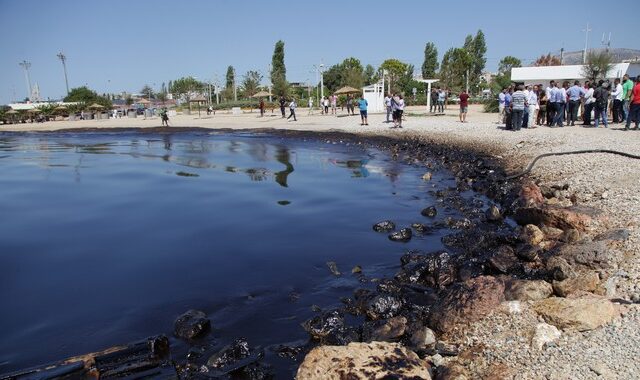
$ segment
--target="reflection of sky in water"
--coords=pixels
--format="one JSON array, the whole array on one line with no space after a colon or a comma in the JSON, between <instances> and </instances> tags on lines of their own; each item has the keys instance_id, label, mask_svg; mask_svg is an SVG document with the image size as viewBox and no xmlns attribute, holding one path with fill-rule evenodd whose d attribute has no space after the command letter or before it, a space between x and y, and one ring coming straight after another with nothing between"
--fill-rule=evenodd
<instances>
[{"instance_id":1,"label":"reflection of sky in water","mask_svg":"<svg viewBox=\"0 0 640 380\"><path fill-rule=\"evenodd\" d=\"M349 274L337 279L330 276L325 263L333 260L346 275L354 265L361 265L368 277L392 273L405 249L440 249L440 234L414 238L407 244L392 243L383 235L371 232L372 223L391 218L401 227L424 220L418 210L435 202L430 193L434 186L453 186L452 178L436 176L429 184L421 180L424 169L396 162L375 149L264 136L191 133L177 134L54 133L50 134L0 134L0 264L4 274L0 279L0 373L170 331L174 317L190 308L202 309L211 316L219 342L227 342L242 333L253 344L267 345L307 339L299 324L311 315L311 304L329 308L362 284ZM300 295L294 303L288 298L291 292Z\"/></svg>"}]
</instances>

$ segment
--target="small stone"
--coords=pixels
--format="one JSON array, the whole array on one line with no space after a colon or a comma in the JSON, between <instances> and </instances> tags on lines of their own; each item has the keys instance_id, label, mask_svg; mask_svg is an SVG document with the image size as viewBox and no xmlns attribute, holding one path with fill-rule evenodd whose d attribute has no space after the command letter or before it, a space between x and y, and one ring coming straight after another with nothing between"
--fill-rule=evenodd
<instances>
[{"instance_id":1,"label":"small stone","mask_svg":"<svg viewBox=\"0 0 640 380\"><path fill-rule=\"evenodd\" d=\"M357 274L362 273L362 269L361 266L357 265L356 266L355 265L351 271L352 274Z\"/></svg>"},{"instance_id":2,"label":"small stone","mask_svg":"<svg viewBox=\"0 0 640 380\"><path fill-rule=\"evenodd\" d=\"M421 211L421 215L425 216L426 217L435 217L437 214L437 210L434 206L430 206L430 207L425 208Z\"/></svg>"},{"instance_id":3,"label":"small stone","mask_svg":"<svg viewBox=\"0 0 640 380\"><path fill-rule=\"evenodd\" d=\"M204 312L191 309L178 317L174 324L174 332L177 337L184 339L192 339L201 335L210 329L211 325L209 320Z\"/></svg>"},{"instance_id":4,"label":"small stone","mask_svg":"<svg viewBox=\"0 0 640 380\"><path fill-rule=\"evenodd\" d=\"M404 228L399 231L391 233L388 237L389 239L393 241L406 242L410 240L412 236L412 230L409 228Z\"/></svg>"},{"instance_id":5,"label":"small stone","mask_svg":"<svg viewBox=\"0 0 640 380\"><path fill-rule=\"evenodd\" d=\"M560 229L546 226L541 229L544 234L546 239L556 240L560 238L563 235L564 231Z\"/></svg>"},{"instance_id":6,"label":"small stone","mask_svg":"<svg viewBox=\"0 0 640 380\"><path fill-rule=\"evenodd\" d=\"M533 246L538 246L544 239L544 233L537 226L530 224L524 226L523 231L520 237L522 241Z\"/></svg>"},{"instance_id":7,"label":"small stone","mask_svg":"<svg viewBox=\"0 0 640 380\"><path fill-rule=\"evenodd\" d=\"M581 240L582 238L582 234L576 229L570 229L566 231L565 231L561 237L560 240L564 242L571 243L573 243Z\"/></svg>"},{"instance_id":8,"label":"small stone","mask_svg":"<svg viewBox=\"0 0 640 380\"><path fill-rule=\"evenodd\" d=\"M395 225L392 221L386 220L377 223L373 225L373 230L377 232L387 232L392 231L394 230L396 226Z\"/></svg>"},{"instance_id":9,"label":"small stone","mask_svg":"<svg viewBox=\"0 0 640 380\"><path fill-rule=\"evenodd\" d=\"M330 271L334 276L340 276L341 274L342 273L338 270L337 265L334 261L328 261L326 264Z\"/></svg>"},{"instance_id":10,"label":"small stone","mask_svg":"<svg viewBox=\"0 0 640 380\"><path fill-rule=\"evenodd\" d=\"M444 356L456 356L459 354L459 350L457 346L456 345L440 341L436 343L435 348L436 352Z\"/></svg>"},{"instance_id":11,"label":"small stone","mask_svg":"<svg viewBox=\"0 0 640 380\"><path fill-rule=\"evenodd\" d=\"M487 210L485 215L488 221L495 222L501 221L503 218L500 209L495 205L491 205Z\"/></svg>"},{"instance_id":12,"label":"small stone","mask_svg":"<svg viewBox=\"0 0 640 380\"><path fill-rule=\"evenodd\" d=\"M372 341L395 341L399 339L405 333L407 326L407 319L403 316L397 316L388 319L379 324L377 327L375 327L370 336Z\"/></svg>"},{"instance_id":13,"label":"small stone","mask_svg":"<svg viewBox=\"0 0 640 380\"><path fill-rule=\"evenodd\" d=\"M414 330L409 339L412 348L416 350L424 350L424 349L434 345L437 341L435 333L429 328L420 324Z\"/></svg>"},{"instance_id":14,"label":"small stone","mask_svg":"<svg viewBox=\"0 0 640 380\"><path fill-rule=\"evenodd\" d=\"M549 259L546 264L546 268L547 270L555 280L561 281L573 276L575 272L569 263L562 257L553 256Z\"/></svg>"},{"instance_id":15,"label":"small stone","mask_svg":"<svg viewBox=\"0 0 640 380\"><path fill-rule=\"evenodd\" d=\"M553 342L560 338L561 334L560 330L554 326L550 325L546 323L539 323L536 327L532 340L531 345L533 349L542 350L547 343Z\"/></svg>"},{"instance_id":16,"label":"small stone","mask_svg":"<svg viewBox=\"0 0 640 380\"><path fill-rule=\"evenodd\" d=\"M426 181L430 181L432 178L432 173L430 172L425 173L422 177L422 180Z\"/></svg>"},{"instance_id":17,"label":"small stone","mask_svg":"<svg viewBox=\"0 0 640 380\"><path fill-rule=\"evenodd\" d=\"M607 199L609 195L608 192L607 193L606 191L602 193L601 196L602 199Z\"/></svg>"},{"instance_id":18,"label":"small stone","mask_svg":"<svg viewBox=\"0 0 640 380\"><path fill-rule=\"evenodd\" d=\"M431 355L431 360L434 365L434 366L439 367L445 364L445 361L441 354L436 354L432 356Z\"/></svg>"},{"instance_id":19,"label":"small stone","mask_svg":"<svg viewBox=\"0 0 640 380\"><path fill-rule=\"evenodd\" d=\"M526 244L516 249L516 256L521 259L528 262L533 262L537 260L539 256L539 253L541 249L539 246L534 246Z\"/></svg>"}]
</instances>

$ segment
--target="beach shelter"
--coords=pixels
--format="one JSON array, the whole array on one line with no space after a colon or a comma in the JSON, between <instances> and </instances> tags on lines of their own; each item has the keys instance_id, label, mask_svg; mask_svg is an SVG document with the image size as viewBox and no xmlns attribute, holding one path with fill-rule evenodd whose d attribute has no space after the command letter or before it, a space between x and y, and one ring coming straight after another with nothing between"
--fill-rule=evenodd
<instances>
[{"instance_id":1,"label":"beach shelter","mask_svg":"<svg viewBox=\"0 0 640 380\"><path fill-rule=\"evenodd\" d=\"M268 97L274 95L267 91L261 91L251 96L254 98Z\"/></svg>"},{"instance_id":2,"label":"beach shelter","mask_svg":"<svg viewBox=\"0 0 640 380\"><path fill-rule=\"evenodd\" d=\"M349 86L346 86L339 89L335 92L336 95L351 94L356 93L360 93L363 91Z\"/></svg>"},{"instance_id":3,"label":"beach shelter","mask_svg":"<svg viewBox=\"0 0 640 380\"><path fill-rule=\"evenodd\" d=\"M13 116L19 113L16 110L12 109L11 109L8 111L4 113L12 116L11 117L12 122L15 122L15 116Z\"/></svg>"},{"instance_id":4,"label":"beach shelter","mask_svg":"<svg viewBox=\"0 0 640 380\"><path fill-rule=\"evenodd\" d=\"M198 115L200 118L200 107L201 103L205 103L207 101L202 95L198 95L190 99L189 100L189 105L191 110L191 104L193 103L197 103L198 107Z\"/></svg>"},{"instance_id":5,"label":"beach shelter","mask_svg":"<svg viewBox=\"0 0 640 380\"><path fill-rule=\"evenodd\" d=\"M99 110L104 109L105 107L97 103L94 103L87 108L92 109L93 109L96 111L96 115L95 116L96 120L99 119L98 114Z\"/></svg>"}]
</instances>

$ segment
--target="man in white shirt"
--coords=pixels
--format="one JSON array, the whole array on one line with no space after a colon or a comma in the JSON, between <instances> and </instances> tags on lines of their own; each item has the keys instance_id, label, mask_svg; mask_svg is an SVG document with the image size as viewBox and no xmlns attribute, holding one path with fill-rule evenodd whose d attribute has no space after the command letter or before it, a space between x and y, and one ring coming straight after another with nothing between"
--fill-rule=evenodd
<instances>
[{"instance_id":1,"label":"man in white shirt","mask_svg":"<svg viewBox=\"0 0 640 380\"><path fill-rule=\"evenodd\" d=\"M527 100L528 106L528 128L536 128L535 124L536 116L537 112L539 108L538 99L538 86L534 84L532 91L528 92Z\"/></svg>"},{"instance_id":2,"label":"man in white shirt","mask_svg":"<svg viewBox=\"0 0 640 380\"><path fill-rule=\"evenodd\" d=\"M505 98L506 88L501 91L498 96L499 104L499 123L503 123L505 121L504 120Z\"/></svg>"},{"instance_id":3,"label":"man in white shirt","mask_svg":"<svg viewBox=\"0 0 640 380\"><path fill-rule=\"evenodd\" d=\"M384 99L384 103L386 108L386 123L390 123L391 122L390 117L393 111L391 101L391 95L389 94L387 94Z\"/></svg>"},{"instance_id":4,"label":"man in white shirt","mask_svg":"<svg viewBox=\"0 0 640 380\"><path fill-rule=\"evenodd\" d=\"M555 104L554 90L555 86L555 81L551 80L549 86L545 89L545 93L547 100L547 126L552 126L554 118L556 109Z\"/></svg>"},{"instance_id":5,"label":"man in white shirt","mask_svg":"<svg viewBox=\"0 0 640 380\"><path fill-rule=\"evenodd\" d=\"M584 104L583 123L584 126L588 126L591 125L591 114L593 110L595 102L594 93L594 89L588 81L585 84Z\"/></svg>"},{"instance_id":6,"label":"man in white shirt","mask_svg":"<svg viewBox=\"0 0 640 380\"><path fill-rule=\"evenodd\" d=\"M614 90L611 94L613 101L613 105L612 109L613 115L613 119L612 123L620 123L625 121L624 118L623 106L624 94L623 87L621 83L620 78L616 78L614 82Z\"/></svg>"}]
</instances>

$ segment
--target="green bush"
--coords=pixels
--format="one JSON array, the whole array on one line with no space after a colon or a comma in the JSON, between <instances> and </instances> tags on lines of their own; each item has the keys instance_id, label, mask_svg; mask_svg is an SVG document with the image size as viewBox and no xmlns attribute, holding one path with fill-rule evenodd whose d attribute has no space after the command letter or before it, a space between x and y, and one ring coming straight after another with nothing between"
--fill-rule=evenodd
<instances>
[{"instance_id":1,"label":"green bush","mask_svg":"<svg viewBox=\"0 0 640 380\"><path fill-rule=\"evenodd\" d=\"M488 99L484 100L484 112L491 113L496 113L499 111L499 107L498 99Z\"/></svg>"}]
</instances>

